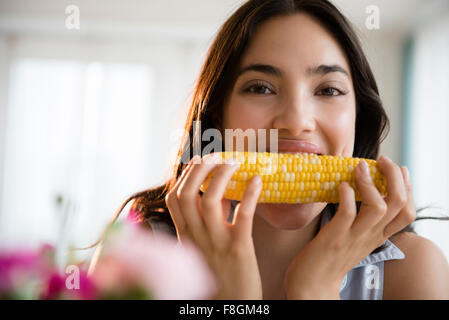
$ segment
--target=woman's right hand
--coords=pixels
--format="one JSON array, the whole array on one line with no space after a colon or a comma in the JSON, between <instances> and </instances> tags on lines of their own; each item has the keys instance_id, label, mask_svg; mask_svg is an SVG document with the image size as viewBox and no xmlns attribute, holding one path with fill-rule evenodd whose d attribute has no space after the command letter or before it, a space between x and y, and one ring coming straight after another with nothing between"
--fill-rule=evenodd
<instances>
[{"instance_id":1,"label":"woman's right hand","mask_svg":"<svg viewBox=\"0 0 449 320\"><path fill-rule=\"evenodd\" d=\"M216 277L218 287L215 299L262 299L262 285L252 238L252 224L258 198L261 190L262 184L260 177L256 176L250 182L240 203L236 206L232 223L226 222L230 211L230 201L223 198L226 187L234 172L239 167L237 162L220 164L221 158L218 154L208 154L201 159L198 155L191 160L171 191L164 198L177 231L178 238L181 243L187 240L193 242L201 251ZM200 188L210 171L216 168L214 176L205 192L200 196L199 192Z\"/></svg>"}]
</instances>

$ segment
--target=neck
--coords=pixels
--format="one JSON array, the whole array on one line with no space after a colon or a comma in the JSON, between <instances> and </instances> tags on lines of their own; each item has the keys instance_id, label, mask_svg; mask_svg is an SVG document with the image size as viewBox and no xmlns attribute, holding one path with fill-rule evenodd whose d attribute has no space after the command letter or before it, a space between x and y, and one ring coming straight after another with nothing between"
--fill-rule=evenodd
<instances>
[{"instance_id":1,"label":"neck","mask_svg":"<svg viewBox=\"0 0 449 320\"><path fill-rule=\"evenodd\" d=\"M253 228L253 240L260 271L264 294L264 299L285 299L283 282L285 272L295 257L313 238L317 234L319 226L321 213L319 214L306 226L300 229L292 230L288 230L277 228L273 226L263 218L256 213L254 217Z\"/></svg>"}]
</instances>

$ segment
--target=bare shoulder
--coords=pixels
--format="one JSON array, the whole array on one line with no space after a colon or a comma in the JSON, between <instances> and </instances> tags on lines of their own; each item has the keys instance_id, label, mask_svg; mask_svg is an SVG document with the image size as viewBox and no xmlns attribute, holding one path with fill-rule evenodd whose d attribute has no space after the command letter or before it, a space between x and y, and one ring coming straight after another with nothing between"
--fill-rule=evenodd
<instances>
[{"instance_id":1,"label":"bare shoulder","mask_svg":"<svg viewBox=\"0 0 449 320\"><path fill-rule=\"evenodd\" d=\"M394 299L449 299L449 266L448 261L439 247L431 241L425 238L409 232L402 232L389 239L405 254L405 259L399 260L390 260L385 262L384 267L384 290L383 297L385 300Z\"/></svg>"}]
</instances>

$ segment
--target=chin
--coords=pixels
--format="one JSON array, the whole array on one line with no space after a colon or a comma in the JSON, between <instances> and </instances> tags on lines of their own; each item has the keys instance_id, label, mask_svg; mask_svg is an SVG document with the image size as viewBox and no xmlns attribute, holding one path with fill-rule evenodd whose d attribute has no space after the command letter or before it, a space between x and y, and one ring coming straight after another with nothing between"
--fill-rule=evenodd
<instances>
[{"instance_id":1,"label":"chin","mask_svg":"<svg viewBox=\"0 0 449 320\"><path fill-rule=\"evenodd\" d=\"M262 217L265 221L274 227L280 229L291 230L302 229L311 223L322 211L326 207L327 203L319 202L321 203L297 204L258 204L258 215Z\"/></svg>"}]
</instances>

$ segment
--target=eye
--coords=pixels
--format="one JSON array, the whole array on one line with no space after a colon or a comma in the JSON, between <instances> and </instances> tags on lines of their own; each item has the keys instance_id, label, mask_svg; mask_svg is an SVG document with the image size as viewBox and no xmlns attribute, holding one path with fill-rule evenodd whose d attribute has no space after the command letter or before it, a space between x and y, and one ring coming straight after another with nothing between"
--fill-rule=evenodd
<instances>
[{"instance_id":1,"label":"eye","mask_svg":"<svg viewBox=\"0 0 449 320\"><path fill-rule=\"evenodd\" d=\"M344 95L347 93L342 91L336 88L332 87L329 87L321 90L320 90L318 95L327 96L335 96Z\"/></svg>"},{"instance_id":2,"label":"eye","mask_svg":"<svg viewBox=\"0 0 449 320\"><path fill-rule=\"evenodd\" d=\"M262 94L262 95L274 93L272 89L271 89L266 85L263 83L259 83L259 82L257 83L252 85L246 88L244 91L246 93Z\"/></svg>"}]
</instances>

